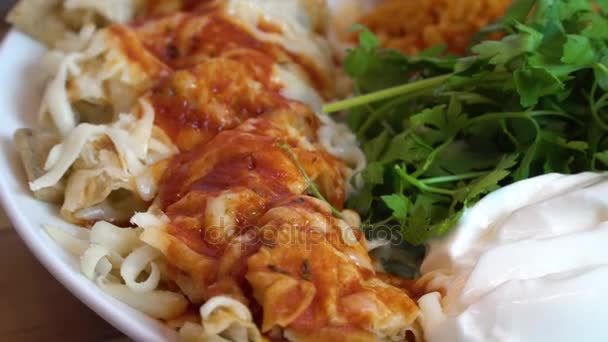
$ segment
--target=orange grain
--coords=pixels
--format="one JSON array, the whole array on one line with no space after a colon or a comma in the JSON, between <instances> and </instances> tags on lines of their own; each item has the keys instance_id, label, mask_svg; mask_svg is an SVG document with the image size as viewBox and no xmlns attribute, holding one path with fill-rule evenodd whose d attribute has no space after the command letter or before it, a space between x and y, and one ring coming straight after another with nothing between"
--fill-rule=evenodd
<instances>
[{"instance_id":1,"label":"orange grain","mask_svg":"<svg viewBox=\"0 0 608 342\"><path fill-rule=\"evenodd\" d=\"M474 35L484 27L498 20L504 13L510 4L512 0L385 0L375 9L360 19L360 22L376 33L384 47L400 50L407 54L415 54L433 45L446 44L450 52L461 54L464 53Z\"/></svg>"}]
</instances>

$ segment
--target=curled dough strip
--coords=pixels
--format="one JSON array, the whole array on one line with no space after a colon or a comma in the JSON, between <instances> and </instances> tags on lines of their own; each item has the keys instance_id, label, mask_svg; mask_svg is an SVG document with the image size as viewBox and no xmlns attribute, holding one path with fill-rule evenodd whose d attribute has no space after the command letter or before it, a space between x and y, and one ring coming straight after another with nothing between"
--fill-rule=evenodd
<instances>
[{"instance_id":1,"label":"curled dough strip","mask_svg":"<svg viewBox=\"0 0 608 342\"><path fill-rule=\"evenodd\" d=\"M128 288L135 292L139 293L152 291L157 288L161 277L160 271L158 265L152 261L161 255L159 251L149 246L142 246L128 255L121 266L120 273ZM137 280L138 276L146 269L149 264L150 266L150 272L146 280L139 282Z\"/></svg>"},{"instance_id":2,"label":"curled dough strip","mask_svg":"<svg viewBox=\"0 0 608 342\"><path fill-rule=\"evenodd\" d=\"M85 240L76 237L72 235L57 227L49 225L43 225L47 233L57 244L70 253L76 255L80 256L87 250L89 246L89 242Z\"/></svg>"},{"instance_id":3,"label":"curled dough strip","mask_svg":"<svg viewBox=\"0 0 608 342\"><path fill-rule=\"evenodd\" d=\"M90 237L91 243L100 245L123 256L134 250L139 245L138 232L137 230L130 228L122 228L104 221L96 222L91 229Z\"/></svg>"},{"instance_id":4,"label":"curled dough strip","mask_svg":"<svg viewBox=\"0 0 608 342\"><path fill-rule=\"evenodd\" d=\"M246 321L252 321L252 316L248 308L242 303L232 298L225 296L216 296L207 301L200 309L200 314L203 320L203 321L208 320L213 313L222 308L227 308L239 319Z\"/></svg>"},{"instance_id":5,"label":"curled dough strip","mask_svg":"<svg viewBox=\"0 0 608 342\"><path fill-rule=\"evenodd\" d=\"M137 213L131 218L130 222L135 225L144 229L160 229L168 223L169 219L161 210L154 206L151 206L147 212L143 212Z\"/></svg>"},{"instance_id":6,"label":"curled dough strip","mask_svg":"<svg viewBox=\"0 0 608 342\"><path fill-rule=\"evenodd\" d=\"M84 275L90 279L104 278L108 275L115 265L120 265L122 258L105 247L100 245L92 244L83 254L81 257L81 269Z\"/></svg>"},{"instance_id":7,"label":"curled dough strip","mask_svg":"<svg viewBox=\"0 0 608 342\"><path fill-rule=\"evenodd\" d=\"M98 285L104 292L135 309L140 311L154 318L167 320L178 316L186 310L188 302L183 295L174 292L157 290L141 293L135 292L125 285L107 282L102 279L98 279Z\"/></svg>"},{"instance_id":8,"label":"curled dough strip","mask_svg":"<svg viewBox=\"0 0 608 342\"><path fill-rule=\"evenodd\" d=\"M180 331L180 341L186 342L207 341L232 341L236 342L247 341L252 341L254 342L263 341L261 334L253 321L251 313L247 307L242 303L228 296L216 296L207 301L200 309L202 324L196 324L189 322L184 325Z\"/></svg>"}]
</instances>

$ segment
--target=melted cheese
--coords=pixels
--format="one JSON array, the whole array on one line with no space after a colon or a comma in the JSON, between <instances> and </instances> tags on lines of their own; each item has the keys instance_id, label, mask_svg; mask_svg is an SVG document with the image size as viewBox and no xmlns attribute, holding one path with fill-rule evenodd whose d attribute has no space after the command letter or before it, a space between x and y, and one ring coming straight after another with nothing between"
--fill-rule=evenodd
<instances>
[{"instance_id":1,"label":"melted cheese","mask_svg":"<svg viewBox=\"0 0 608 342\"><path fill-rule=\"evenodd\" d=\"M96 0L66 0L63 4L64 8L68 10L81 10L94 12L100 15L105 19L110 22L126 23L134 18L137 8L137 0L106 0L102 1Z\"/></svg>"},{"instance_id":2,"label":"melted cheese","mask_svg":"<svg viewBox=\"0 0 608 342\"><path fill-rule=\"evenodd\" d=\"M311 20L302 1L266 0L229 0L227 6L227 12L233 16L258 38L264 41L279 44L289 51L295 54L305 56L310 63L314 63L321 72L327 77L331 77L333 64L327 43L319 36L314 33ZM259 24L262 19L278 26L281 32L266 32L259 29Z\"/></svg>"},{"instance_id":3,"label":"melted cheese","mask_svg":"<svg viewBox=\"0 0 608 342\"><path fill-rule=\"evenodd\" d=\"M305 173L331 205L341 210L345 196L345 178L349 173L344 164L325 150L342 157L357 171L365 161L352 133L321 112L321 102L334 96L333 63L326 42L319 36L321 16L313 17L311 1L259 0L232 0L200 3L198 12L172 14L135 23L132 27L114 25L90 37L90 43L65 43L64 60L48 59L57 72L42 112L51 118L65 139L49 154L47 175L32 183L32 189L52 185L68 174L69 199L63 208L94 220L111 211L107 199L112 190L127 189L145 200L155 200L153 210L135 215L130 222L136 224L137 242L129 235L121 246L111 226L97 226L94 244L83 252L83 271L108 293L149 314L166 320L185 310L184 296L156 289L164 280L187 296L191 304L201 305L201 324L186 324L181 336L194 339L218 338L258 340L262 338L245 304L262 303L264 332L285 327L287 336L306 335L323 339L339 336L367 339L403 339L419 312L410 297L375 274L362 233L354 229L360 219L349 217L349 222L333 217L328 203L307 196L311 188ZM73 104L78 101L113 106L113 122L106 124L80 123ZM129 2L100 4L73 0L70 7L93 7L101 16L108 7L123 6L107 19L120 21L130 16ZM166 136L172 137L182 152L171 160L161 161L177 152ZM90 188L95 200L74 195L88 196ZM166 268L155 259L163 257Z\"/></svg>"},{"instance_id":4,"label":"melted cheese","mask_svg":"<svg viewBox=\"0 0 608 342\"><path fill-rule=\"evenodd\" d=\"M248 260L247 278L253 288L255 297L264 307L263 332L278 327L288 329L289 335L312 340L315 331L320 339L330 338L335 330L346 327L342 337L346 340L368 333L373 335L363 340L386 339L402 339L417 315L417 310L413 302L406 294L376 278L371 267L371 261L363 244L353 236L354 241L344 240L343 228L348 227L344 221L333 218L323 203L311 198L296 198L268 211L259 222L263 231L273 234L263 234L267 238L272 237L273 243L267 242L263 248ZM314 226L320 213L325 214L328 224L321 230Z\"/></svg>"},{"instance_id":5,"label":"melted cheese","mask_svg":"<svg viewBox=\"0 0 608 342\"><path fill-rule=\"evenodd\" d=\"M320 113L324 102L318 92L295 71L290 68L289 65L276 64L273 68L273 81L276 83L281 85L281 89L280 93L285 97L292 100L299 101L308 105L316 113Z\"/></svg>"}]
</instances>

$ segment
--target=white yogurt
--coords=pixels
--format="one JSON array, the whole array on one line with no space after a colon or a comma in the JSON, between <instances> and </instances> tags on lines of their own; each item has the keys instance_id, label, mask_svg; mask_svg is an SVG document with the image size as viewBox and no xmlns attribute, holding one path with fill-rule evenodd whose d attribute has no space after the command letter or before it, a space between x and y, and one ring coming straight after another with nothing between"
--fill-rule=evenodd
<instances>
[{"instance_id":1,"label":"white yogurt","mask_svg":"<svg viewBox=\"0 0 608 342\"><path fill-rule=\"evenodd\" d=\"M489 195L467 211L459 223L447 237L432 242L421 269L423 276L420 281L428 291L440 291L443 297L434 292L421 298L422 321L427 341L608 341L608 174L584 173L570 176L551 174L525 180L503 188Z\"/></svg>"}]
</instances>

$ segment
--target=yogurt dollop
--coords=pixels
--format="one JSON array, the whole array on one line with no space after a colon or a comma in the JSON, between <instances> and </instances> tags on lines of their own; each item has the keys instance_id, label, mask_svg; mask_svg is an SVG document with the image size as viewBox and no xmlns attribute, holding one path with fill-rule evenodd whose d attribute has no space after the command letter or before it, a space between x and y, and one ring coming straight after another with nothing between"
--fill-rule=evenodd
<instances>
[{"instance_id":1,"label":"yogurt dollop","mask_svg":"<svg viewBox=\"0 0 608 342\"><path fill-rule=\"evenodd\" d=\"M432 242L421 269L423 275L419 283L430 293L419 299L422 312L422 323L427 341L608 341L608 174L583 173L575 175L550 174L522 181L503 188L487 196L465 213L459 223L447 237Z\"/></svg>"}]
</instances>

